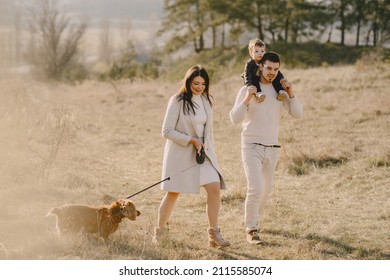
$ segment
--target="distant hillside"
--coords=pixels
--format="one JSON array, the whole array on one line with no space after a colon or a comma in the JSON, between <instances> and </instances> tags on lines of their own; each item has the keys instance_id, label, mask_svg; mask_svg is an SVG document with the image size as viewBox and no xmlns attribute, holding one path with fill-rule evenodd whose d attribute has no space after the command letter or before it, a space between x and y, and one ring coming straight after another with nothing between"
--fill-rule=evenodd
<instances>
[{"instance_id":1,"label":"distant hillside","mask_svg":"<svg viewBox=\"0 0 390 280\"><path fill-rule=\"evenodd\" d=\"M372 47L364 47L342 46L335 44L322 44L315 42L309 42L300 44L280 43L276 43L268 46L268 50L274 51L280 54L282 59L283 67L292 68L306 68L333 65L343 65L354 64L366 54L370 53L376 61L383 61L389 59L390 49L376 49ZM249 58L247 48L248 47L244 46L240 48L216 49L204 51L200 53L195 53L187 58L181 58L164 67L161 73L162 78L170 80L177 80L181 78L186 69L190 66L196 64L202 64L207 68L211 75L217 77L221 77L229 73L240 73L243 69L245 61Z\"/></svg>"}]
</instances>

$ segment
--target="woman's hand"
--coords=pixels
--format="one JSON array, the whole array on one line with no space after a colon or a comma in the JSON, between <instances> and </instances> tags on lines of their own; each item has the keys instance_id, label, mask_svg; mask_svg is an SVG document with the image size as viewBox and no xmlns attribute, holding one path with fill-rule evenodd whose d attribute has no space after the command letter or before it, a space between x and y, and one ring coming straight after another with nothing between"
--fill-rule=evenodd
<instances>
[{"instance_id":1,"label":"woman's hand","mask_svg":"<svg viewBox=\"0 0 390 280\"><path fill-rule=\"evenodd\" d=\"M199 155L200 153L200 152L202 148L203 146L204 148L204 145L200 139L193 137L192 137L189 143L194 145L196 150Z\"/></svg>"}]
</instances>

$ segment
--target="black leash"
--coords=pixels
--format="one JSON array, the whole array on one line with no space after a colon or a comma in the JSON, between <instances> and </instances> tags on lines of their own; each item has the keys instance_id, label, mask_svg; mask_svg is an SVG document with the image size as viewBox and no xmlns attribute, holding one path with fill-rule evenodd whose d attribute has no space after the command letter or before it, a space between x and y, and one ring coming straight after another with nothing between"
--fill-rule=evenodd
<instances>
[{"instance_id":1,"label":"black leash","mask_svg":"<svg viewBox=\"0 0 390 280\"><path fill-rule=\"evenodd\" d=\"M170 177L169 177L165 178L165 179L158 182L146 188L145 188L138 192L127 197L126 198L126 199L130 199L130 198L135 196L155 186L165 181L170 180Z\"/></svg>"},{"instance_id":2,"label":"black leash","mask_svg":"<svg viewBox=\"0 0 390 280\"><path fill-rule=\"evenodd\" d=\"M163 182L171 179L171 177L168 177L154 184L143 189L142 190L127 197L126 198L126 199L130 199L130 198L135 196L155 186ZM198 165L198 163L190 167L185 169L178 173L172 176L175 176L188 170Z\"/></svg>"}]
</instances>

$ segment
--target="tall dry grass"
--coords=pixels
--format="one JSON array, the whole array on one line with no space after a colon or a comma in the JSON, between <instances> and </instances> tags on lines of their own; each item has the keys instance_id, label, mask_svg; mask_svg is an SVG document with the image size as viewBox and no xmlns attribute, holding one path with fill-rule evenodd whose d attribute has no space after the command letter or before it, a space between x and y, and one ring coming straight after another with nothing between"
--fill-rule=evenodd
<instances>
[{"instance_id":1,"label":"tall dry grass","mask_svg":"<svg viewBox=\"0 0 390 280\"><path fill-rule=\"evenodd\" d=\"M0 259L390 259L390 176L390 97L388 87L390 80L390 65L360 65L283 71L293 83L294 89L304 105L304 119L294 120L283 114L281 122L280 141L282 145L273 191L261 224L261 235L265 243L260 246L251 246L245 243L243 216L246 183L240 157L240 126L231 125L228 115L242 81L234 73L230 78L212 83L211 90L215 96L214 119L216 150L228 189L223 192L219 223L224 237L233 244L225 250L209 249L207 245L205 204L206 198L204 191L197 195L182 195L170 222L170 237L166 243L156 248L150 243L153 227L156 222L158 206L163 193L156 187L132 198L142 214L136 222L124 221L109 245L96 244L82 236L57 238L54 226L54 218L45 216L49 208L66 203L101 204L109 198L123 198L160 180L164 140L161 136L161 125L168 98L177 91L179 84L157 81L119 82L114 85L95 81L87 81L77 86L38 83L27 78L8 76L0 81L0 151L2 162L0 168Z\"/></svg>"}]
</instances>

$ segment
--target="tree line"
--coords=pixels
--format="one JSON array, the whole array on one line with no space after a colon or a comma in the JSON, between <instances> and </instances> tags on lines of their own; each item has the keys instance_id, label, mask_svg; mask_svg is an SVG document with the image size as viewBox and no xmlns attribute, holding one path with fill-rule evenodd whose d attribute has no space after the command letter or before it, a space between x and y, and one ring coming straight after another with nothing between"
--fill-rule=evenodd
<instances>
[{"instance_id":1,"label":"tree line","mask_svg":"<svg viewBox=\"0 0 390 280\"><path fill-rule=\"evenodd\" d=\"M164 0L164 15L158 35L168 35L169 39L166 44L165 51L172 52L191 44L196 52L200 52L208 48L224 47L238 42L241 35L249 32L262 39L273 43L280 41L288 43L295 43L307 41L321 41L330 42L334 31L338 30L339 38L335 43L346 46L346 33L354 34L354 44L357 46L361 45L372 46L384 45L390 41L390 0L271 0L171 0Z\"/></svg>"},{"instance_id":2,"label":"tree line","mask_svg":"<svg viewBox=\"0 0 390 280\"><path fill-rule=\"evenodd\" d=\"M346 49L346 34L355 35L355 46L385 46L390 42L389 21L390 0L275 0L271 1L263 0L165 0L162 23L157 35L164 36L165 49L154 48L145 64L137 62L137 53L130 34L131 23L126 21L120 29L122 42L119 50L115 51L111 43L110 22L103 19L99 43L99 60L107 65L106 70L97 76L102 79L143 78L157 78L166 68L164 60L172 61L169 56L182 48L187 48L191 45L196 54L209 49L210 60L216 58L215 52L231 55L228 51L238 49L230 46L243 47L240 39L244 34L256 36L273 45L278 44L280 50L296 44L303 52L304 42L319 44L329 47L337 45L338 48ZM73 80L84 79L90 74L83 63L80 45L87 28L87 22L74 23L69 15L59 10L54 0L37 0L35 5L30 6L28 23L30 38L23 56L31 66L33 71L44 78L54 80ZM330 42L334 30L339 30L336 44L322 44L322 42ZM324 49L325 57L329 57L335 50ZM317 65L323 62L310 60L307 65ZM313 45L305 45L312 51ZM290 50L288 56L294 58ZM349 50L345 50L350 54L356 56ZM294 66L298 62L293 61Z\"/></svg>"}]
</instances>

